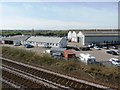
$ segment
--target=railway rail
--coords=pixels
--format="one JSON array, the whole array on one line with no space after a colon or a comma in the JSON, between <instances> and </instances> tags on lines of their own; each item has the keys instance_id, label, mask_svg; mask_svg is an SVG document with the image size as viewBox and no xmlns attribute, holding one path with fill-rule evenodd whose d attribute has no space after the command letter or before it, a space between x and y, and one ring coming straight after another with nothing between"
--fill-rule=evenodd
<instances>
[{"instance_id":1,"label":"railway rail","mask_svg":"<svg viewBox=\"0 0 120 90\"><path fill-rule=\"evenodd\" d=\"M4 69L8 71L18 75L25 78L26 79L28 79L37 83L41 83L45 85L43 86L45 86L57 89L60 88L58 89L64 88L62 89L67 89L67 88L53 83L41 78L31 74L25 72L11 67L3 65L2 69L4 70ZM4 73L3 74L4 76ZM16 79L17 79L17 78L16 77ZM28 85L29 85L29 84L28 83ZM28 87L28 86L27 85L27 87ZM69 88L68 87L68 89L69 89Z\"/></svg>"},{"instance_id":2,"label":"railway rail","mask_svg":"<svg viewBox=\"0 0 120 90\"><path fill-rule=\"evenodd\" d=\"M31 77L29 77L25 75L20 73L4 67L2 67L2 72L4 76L2 78L2 82L6 83L6 84L10 85L15 88L22 90L24 90L26 88L45 88L43 89L47 88L49 87L47 87L42 84L38 82L35 81L37 80L35 80Z\"/></svg>"},{"instance_id":3,"label":"railway rail","mask_svg":"<svg viewBox=\"0 0 120 90\"><path fill-rule=\"evenodd\" d=\"M0 57L2 59L2 63L3 69L8 68L9 68L9 70L15 71L21 73L30 77L32 77L37 80L39 80L35 82L41 81L46 83L50 83L49 84L61 89L66 89L70 90L70 89L72 90L77 89L77 90L82 88L83 89L90 90L88 89L95 90L112 90L111 88L101 85L97 84L82 80L78 79L68 76L57 73L51 71L36 67L26 64L15 61L8 59ZM8 71L7 69L6 71ZM4 73L3 74L4 76Z\"/></svg>"}]
</instances>

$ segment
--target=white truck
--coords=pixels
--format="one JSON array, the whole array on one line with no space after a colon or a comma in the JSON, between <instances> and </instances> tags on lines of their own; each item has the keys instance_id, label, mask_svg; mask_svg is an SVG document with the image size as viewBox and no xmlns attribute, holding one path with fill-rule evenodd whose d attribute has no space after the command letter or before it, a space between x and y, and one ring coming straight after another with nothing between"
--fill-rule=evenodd
<instances>
[{"instance_id":1,"label":"white truck","mask_svg":"<svg viewBox=\"0 0 120 90\"><path fill-rule=\"evenodd\" d=\"M95 57L94 57L89 54L85 54L81 53L79 58L80 58L81 61L87 64L94 64L96 61Z\"/></svg>"},{"instance_id":2,"label":"white truck","mask_svg":"<svg viewBox=\"0 0 120 90\"><path fill-rule=\"evenodd\" d=\"M46 53L50 54L51 50L47 50L43 51L43 53Z\"/></svg>"}]
</instances>

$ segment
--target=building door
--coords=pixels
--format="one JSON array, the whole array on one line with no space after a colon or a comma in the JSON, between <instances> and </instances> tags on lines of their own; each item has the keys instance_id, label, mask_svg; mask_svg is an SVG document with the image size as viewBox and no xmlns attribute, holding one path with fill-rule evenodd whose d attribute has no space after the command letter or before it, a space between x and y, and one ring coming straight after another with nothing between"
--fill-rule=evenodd
<instances>
[{"instance_id":1,"label":"building door","mask_svg":"<svg viewBox=\"0 0 120 90\"><path fill-rule=\"evenodd\" d=\"M77 42L79 43L80 42L80 38L78 36L77 38Z\"/></svg>"}]
</instances>

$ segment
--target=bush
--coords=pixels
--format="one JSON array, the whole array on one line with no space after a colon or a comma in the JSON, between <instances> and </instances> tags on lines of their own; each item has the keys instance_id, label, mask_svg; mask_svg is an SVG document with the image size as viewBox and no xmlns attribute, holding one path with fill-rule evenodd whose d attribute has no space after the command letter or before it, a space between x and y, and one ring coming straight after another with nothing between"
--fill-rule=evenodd
<instances>
[{"instance_id":1,"label":"bush","mask_svg":"<svg viewBox=\"0 0 120 90\"><path fill-rule=\"evenodd\" d=\"M77 66L75 62L71 61L67 61L69 62L64 62L62 66L63 70L66 71L70 72L76 70L77 70Z\"/></svg>"}]
</instances>

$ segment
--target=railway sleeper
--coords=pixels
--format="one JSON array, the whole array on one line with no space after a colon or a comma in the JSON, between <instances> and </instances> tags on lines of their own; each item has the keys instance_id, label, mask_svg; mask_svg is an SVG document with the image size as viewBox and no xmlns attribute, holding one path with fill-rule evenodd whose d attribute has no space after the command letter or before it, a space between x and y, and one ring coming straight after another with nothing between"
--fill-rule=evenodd
<instances>
[{"instance_id":1,"label":"railway sleeper","mask_svg":"<svg viewBox=\"0 0 120 90\"><path fill-rule=\"evenodd\" d=\"M51 80L54 82L55 82L60 78L56 77Z\"/></svg>"},{"instance_id":2,"label":"railway sleeper","mask_svg":"<svg viewBox=\"0 0 120 90\"><path fill-rule=\"evenodd\" d=\"M58 83L62 80L61 79L60 77L57 81L56 79L56 83Z\"/></svg>"},{"instance_id":3,"label":"railway sleeper","mask_svg":"<svg viewBox=\"0 0 120 90\"><path fill-rule=\"evenodd\" d=\"M19 83L9 79L9 78L4 77L2 78L8 82L12 83L20 87L21 88L27 88L25 86Z\"/></svg>"},{"instance_id":4,"label":"railway sleeper","mask_svg":"<svg viewBox=\"0 0 120 90\"><path fill-rule=\"evenodd\" d=\"M65 85L66 84L66 80L68 79L63 79L62 83L61 81L60 84Z\"/></svg>"},{"instance_id":5,"label":"railway sleeper","mask_svg":"<svg viewBox=\"0 0 120 90\"><path fill-rule=\"evenodd\" d=\"M33 73L34 74L35 71L37 70L33 69L30 67L23 66L15 63L15 62L13 66L13 62L10 62L12 66L12 67L14 66L16 68L16 67L23 71L25 69L25 71L29 72L29 73ZM85 86L86 87L87 86L81 83L77 85L77 87L81 88ZM62 81L61 85L66 85L66 79ZM40 76L45 78L44 74ZM93 88L98 89L96 87ZM31 72L31 71L34 71L34 72ZM5 61L4 59L3 61ZM6 62L8 62L7 60ZM9 63L7 63L9 65ZM92 87L92 86L89 86ZM23 67L21 68L21 67ZM16 64L16 65L15 64ZM25 68L26 68L26 69ZM49 73L48 74L49 74ZM48 78L47 78L48 79Z\"/></svg>"},{"instance_id":6,"label":"railway sleeper","mask_svg":"<svg viewBox=\"0 0 120 90\"><path fill-rule=\"evenodd\" d=\"M30 88L34 87L34 89L37 85L37 87L41 87L40 84L38 84L34 82L29 80L15 75L10 73L9 74L5 72L4 73L6 74L7 78L11 78L11 80L15 82L20 83L20 84L25 86L26 87L32 87ZM10 76L7 76L8 75ZM11 77L11 76L12 76L13 77Z\"/></svg>"}]
</instances>

